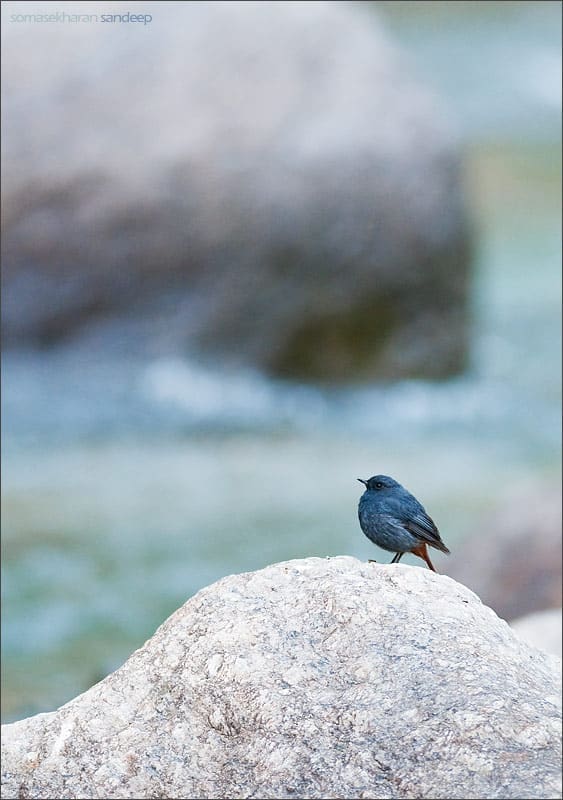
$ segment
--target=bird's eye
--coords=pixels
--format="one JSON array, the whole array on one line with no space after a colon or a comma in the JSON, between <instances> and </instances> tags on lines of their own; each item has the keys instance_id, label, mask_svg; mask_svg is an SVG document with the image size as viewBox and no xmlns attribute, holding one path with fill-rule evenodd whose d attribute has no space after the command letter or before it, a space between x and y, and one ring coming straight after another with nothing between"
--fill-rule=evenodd
<instances>
[{"instance_id":1,"label":"bird's eye","mask_svg":"<svg viewBox=\"0 0 563 800\"><path fill-rule=\"evenodd\" d=\"M381 481L377 481L375 484L375 487L379 489L383 488L383 484L384 485Z\"/></svg>"}]
</instances>

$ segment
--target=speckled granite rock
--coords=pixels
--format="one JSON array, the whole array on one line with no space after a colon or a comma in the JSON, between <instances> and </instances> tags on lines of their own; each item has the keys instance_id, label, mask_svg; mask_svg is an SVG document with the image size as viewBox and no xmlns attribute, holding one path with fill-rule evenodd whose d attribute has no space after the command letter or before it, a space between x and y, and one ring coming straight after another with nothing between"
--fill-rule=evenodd
<instances>
[{"instance_id":1,"label":"speckled granite rock","mask_svg":"<svg viewBox=\"0 0 563 800\"><path fill-rule=\"evenodd\" d=\"M556 798L560 790L560 697L557 660L525 644L469 590L444 576L410 566L365 564L347 556L329 559L312 558L277 564L253 573L229 576L199 592L160 627L154 636L117 671L57 711L4 726L2 740L3 798L53 798L438 798Z\"/></svg>"},{"instance_id":2,"label":"speckled granite rock","mask_svg":"<svg viewBox=\"0 0 563 800\"><path fill-rule=\"evenodd\" d=\"M372 4L325 2L195 3L139 2L134 11L153 14L149 25L67 24L7 24L3 33L3 330L5 344L74 342L135 346L159 353L193 353L258 367L273 374L317 378L443 376L461 370L466 362L468 323L469 236L460 173L460 147L437 100L408 69L380 25ZM103 3L104 11L131 10L131 3ZM81 2L80 13L100 13L100 3Z\"/></svg>"}]
</instances>

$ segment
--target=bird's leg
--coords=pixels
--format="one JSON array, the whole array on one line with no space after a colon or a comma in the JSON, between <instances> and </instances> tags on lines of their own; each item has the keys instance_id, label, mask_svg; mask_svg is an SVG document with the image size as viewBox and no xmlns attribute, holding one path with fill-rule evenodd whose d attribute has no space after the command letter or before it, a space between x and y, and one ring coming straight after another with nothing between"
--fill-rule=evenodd
<instances>
[{"instance_id":1,"label":"bird's leg","mask_svg":"<svg viewBox=\"0 0 563 800\"><path fill-rule=\"evenodd\" d=\"M412 553L425 561L429 568L429 569L438 574L432 563L428 554L427 547L426 543L423 543L411 551Z\"/></svg>"},{"instance_id":2,"label":"bird's leg","mask_svg":"<svg viewBox=\"0 0 563 800\"><path fill-rule=\"evenodd\" d=\"M399 552L395 554L395 555L390 563L390 564L399 563L400 560L404 554L403 552Z\"/></svg>"}]
</instances>

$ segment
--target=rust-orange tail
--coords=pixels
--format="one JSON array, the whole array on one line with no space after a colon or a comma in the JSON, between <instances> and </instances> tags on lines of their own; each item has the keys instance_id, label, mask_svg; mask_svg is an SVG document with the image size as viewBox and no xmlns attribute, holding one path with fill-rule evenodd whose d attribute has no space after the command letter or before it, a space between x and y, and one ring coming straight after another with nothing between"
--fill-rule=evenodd
<instances>
[{"instance_id":1,"label":"rust-orange tail","mask_svg":"<svg viewBox=\"0 0 563 800\"><path fill-rule=\"evenodd\" d=\"M411 550L410 552L415 555L424 560L428 566L430 570L431 570L438 574L437 571L433 565L429 556L427 546L425 543L421 543L421 544Z\"/></svg>"}]
</instances>

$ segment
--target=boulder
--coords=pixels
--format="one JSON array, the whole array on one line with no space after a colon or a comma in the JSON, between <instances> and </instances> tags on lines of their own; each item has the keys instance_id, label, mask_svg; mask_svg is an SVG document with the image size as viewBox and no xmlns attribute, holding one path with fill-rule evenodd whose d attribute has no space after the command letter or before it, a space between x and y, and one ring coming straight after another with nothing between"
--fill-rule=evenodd
<instances>
[{"instance_id":1,"label":"boulder","mask_svg":"<svg viewBox=\"0 0 563 800\"><path fill-rule=\"evenodd\" d=\"M528 646L469 590L448 578L414 566L364 564L350 557L296 559L251 573L229 576L201 591L175 612L121 668L58 710L2 727L2 797L53 798L247 798L554 798L560 796L560 691L557 659Z\"/></svg>"},{"instance_id":2,"label":"boulder","mask_svg":"<svg viewBox=\"0 0 563 800\"><path fill-rule=\"evenodd\" d=\"M562 629L563 623L562 608L546 610L527 615L511 622L511 626L515 633L529 644L554 655L561 659L562 655Z\"/></svg>"},{"instance_id":3,"label":"boulder","mask_svg":"<svg viewBox=\"0 0 563 800\"><path fill-rule=\"evenodd\" d=\"M277 3L160 3L149 24L8 24L4 32L3 332L5 344L49 344L77 340L105 348L119 345L159 354L188 353L253 366L273 374L317 379L418 376L441 377L459 371L465 363L467 339L468 230L462 194L458 143L435 99L408 71L380 26L371 5L331 2ZM132 11L128 3L81 3L81 14ZM135 12L154 12L153 4L139 2Z\"/></svg>"}]
</instances>

